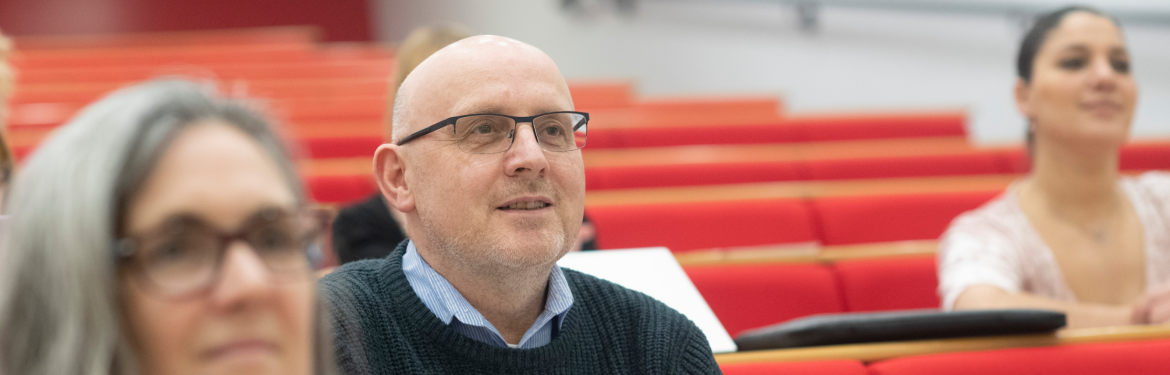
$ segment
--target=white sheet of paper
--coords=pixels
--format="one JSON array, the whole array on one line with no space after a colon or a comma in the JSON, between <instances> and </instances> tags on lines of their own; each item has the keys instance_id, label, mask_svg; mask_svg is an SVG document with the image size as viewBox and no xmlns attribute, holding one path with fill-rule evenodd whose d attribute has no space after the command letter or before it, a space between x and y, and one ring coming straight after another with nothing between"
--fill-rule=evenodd
<instances>
[{"instance_id":1,"label":"white sheet of paper","mask_svg":"<svg viewBox=\"0 0 1170 375\"><path fill-rule=\"evenodd\" d=\"M558 263L561 267L568 268L592 275L649 295L680 312L696 324L706 336L713 352L717 353L737 351L736 345L670 251L664 247L577 252L567 254Z\"/></svg>"}]
</instances>

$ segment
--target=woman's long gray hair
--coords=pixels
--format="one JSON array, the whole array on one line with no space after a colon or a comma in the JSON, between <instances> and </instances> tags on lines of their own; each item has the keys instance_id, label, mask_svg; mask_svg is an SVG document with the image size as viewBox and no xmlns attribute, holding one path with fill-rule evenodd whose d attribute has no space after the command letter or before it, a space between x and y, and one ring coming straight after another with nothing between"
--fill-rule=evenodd
<instances>
[{"instance_id":1,"label":"woman's long gray hair","mask_svg":"<svg viewBox=\"0 0 1170 375\"><path fill-rule=\"evenodd\" d=\"M211 85L182 80L156 80L119 90L89 106L55 132L33 154L16 180L4 208L8 215L0 257L0 375L137 374L133 350L123 325L118 299L115 260L110 248L119 234L126 203L149 175L157 158L179 131L200 120L215 119L237 127L253 138L276 161L293 192L304 202L304 192L283 143L263 119L242 104L220 97ZM332 338L325 310L318 305L314 329L316 349L314 365L317 374L333 374Z\"/></svg>"}]
</instances>

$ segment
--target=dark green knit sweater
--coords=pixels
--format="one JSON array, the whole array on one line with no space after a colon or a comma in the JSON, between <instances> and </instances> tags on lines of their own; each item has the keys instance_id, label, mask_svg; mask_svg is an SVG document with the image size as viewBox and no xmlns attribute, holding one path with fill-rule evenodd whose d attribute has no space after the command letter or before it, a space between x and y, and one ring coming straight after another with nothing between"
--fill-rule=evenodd
<instances>
[{"instance_id":1,"label":"dark green knit sweater","mask_svg":"<svg viewBox=\"0 0 1170 375\"><path fill-rule=\"evenodd\" d=\"M434 315L414 293L402 270L403 243L386 258L349 263L320 280L321 291L328 299L334 325L338 361L342 370L351 375L370 374L720 374L704 334L686 317L649 296L573 270L563 270L575 299L557 336L549 344L533 349L515 349L498 347L476 341L452 330Z\"/></svg>"}]
</instances>

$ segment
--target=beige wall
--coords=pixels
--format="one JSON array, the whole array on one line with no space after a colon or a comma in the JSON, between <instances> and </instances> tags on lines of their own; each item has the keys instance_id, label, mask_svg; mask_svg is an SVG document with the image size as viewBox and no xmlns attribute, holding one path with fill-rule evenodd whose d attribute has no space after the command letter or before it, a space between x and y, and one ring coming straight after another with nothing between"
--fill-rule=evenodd
<instances>
[{"instance_id":1,"label":"beige wall","mask_svg":"<svg viewBox=\"0 0 1170 375\"><path fill-rule=\"evenodd\" d=\"M1021 19L1000 15L964 15L826 7L822 12L822 30L812 36L799 30L794 11L776 1L642 0L636 14L623 16L603 7L586 14L571 14L560 9L560 0L373 0L376 36L385 41L397 41L415 26L449 19L469 26L476 32L510 36L534 44L551 54L569 79L633 79L643 95L731 94L756 93L783 96L790 111L797 113L841 111L966 109L970 115L972 135L981 143L1019 142L1023 137L1023 123L1010 98L1016 49L1022 33ZM1170 65L1170 25L1164 26L1129 26L1127 32L1142 93L1134 131L1139 137L1170 136ZM1170 14L1170 1L1090 0L1124 10L1150 9ZM1044 6L1066 2L1045 0L1017 0L1011 3ZM938 2L998 2L990 0L934 0ZM602 4L603 0L582 0L587 3Z\"/></svg>"}]
</instances>

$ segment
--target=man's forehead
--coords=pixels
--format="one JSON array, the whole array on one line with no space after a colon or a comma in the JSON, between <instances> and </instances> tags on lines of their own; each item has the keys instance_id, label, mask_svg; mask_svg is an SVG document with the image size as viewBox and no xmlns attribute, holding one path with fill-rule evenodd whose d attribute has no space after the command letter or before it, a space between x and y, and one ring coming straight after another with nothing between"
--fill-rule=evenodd
<instances>
[{"instance_id":1,"label":"man's forehead","mask_svg":"<svg viewBox=\"0 0 1170 375\"><path fill-rule=\"evenodd\" d=\"M476 36L464 39L447 46L434 54L418 66L415 71L424 73L422 79L433 80L440 77L470 76L504 74L521 70L547 70L559 73L555 65L549 57L540 50L530 45L509 38L490 36ZM434 76L438 73L439 77Z\"/></svg>"},{"instance_id":2,"label":"man's forehead","mask_svg":"<svg viewBox=\"0 0 1170 375\"><path fill-rule=\"evenodd\" d=\"M412 101L422 116L435 121L444 117L473 113L496 113L516 115L517 106L522 106L522 112L571 110L572 104L567 87L556 66L548 56L536 48L508 38L487 36L468 38L447 47L424 62L414 73L421 73L411 82L403 84L415 95ZM516 100L525 94L535 94L541 100L531 101L532 95L527 95L528 99L517 104Z\"/></svg>"},{"instance_id":3,"label":"man's forehead","mask_svg":"<svg viewBox=\"0 0 1170 375\"><path fill-rule=\"evenodd\" d=\"M567 107L558 103L534 103L521 111L518 112L516 106L511 106L494 103L462 103L451 108L450 116L470 114L499 114L515 116L523 116L543 114L553 112L573 110L571 106Z\"/></svg>"}]
</instances>

